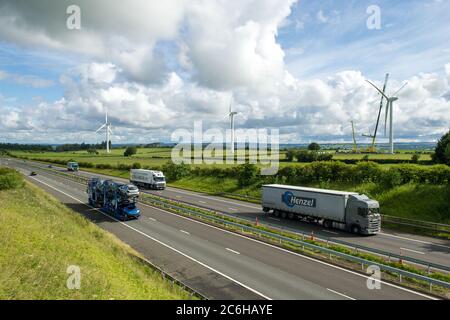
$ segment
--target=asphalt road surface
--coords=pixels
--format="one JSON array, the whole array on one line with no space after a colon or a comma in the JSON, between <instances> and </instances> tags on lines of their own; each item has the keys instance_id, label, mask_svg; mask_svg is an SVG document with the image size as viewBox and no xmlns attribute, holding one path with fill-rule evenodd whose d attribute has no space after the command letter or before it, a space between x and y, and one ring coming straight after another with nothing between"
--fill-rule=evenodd
<instances>
[{"instance_id":1,"label":"asphalt road surface","mask_svg":"<svg viewBox=\"0 0 450 320\"><path fill-rule=\"evenodd\" d=\"M149 193L150 193L185 202L194 205L211 209L253 221L258 217L259 223L265 224L295 232L301 232L309 234L312 232L317 236L344 241L351 244L360 245L367 247L384 251L389 253L398 254L445 266L450 267L450 241L438 239L388 230L384 230L376 236L364 236L354 235L344 231L333 229L326 229L319 225L298 221L286 220L274 217L263 212L260 205L252 203L210 195L198 192L189 191L171 187L169 187L162 191L150 190L140 190ZM81 176L111 178L110 176L80 171L76 174ZM66 169L61 167L53 166L53 169L67 173ZM129 182L128 180L113 177L114 181ZM45 168L48 165L40 163L33 162L33 165L37 165ZM21 165L24 161L12 160Z\"/></svg>"},{"instance_id":2,"label":"asphalt road surface","mask_svg":"<svg viewBox=\"0 0 450 320\"><path fill-rule=\"evenodd\" d=\"M384 282L379 290L368 290L366 275L348 270L238 235L143 204L139 204L142 216L137 220L123 222L113 219L107 215L87 205L86 186L34 168L23 162L9 161L9 166L14 166L27 175L32 171L37 171L39 175L26 178L53 195L69 207L90 219L101 227L111 232L138 251L146 258L188 285L212 299L430 299L430 296ZM225 204L229 200L217 199L214 203ZM213 202L198 193L197 198ZM186 193L169 188L167 192ZM234 203L227 206L239 206Z\"/></svg>"}]
</instances>

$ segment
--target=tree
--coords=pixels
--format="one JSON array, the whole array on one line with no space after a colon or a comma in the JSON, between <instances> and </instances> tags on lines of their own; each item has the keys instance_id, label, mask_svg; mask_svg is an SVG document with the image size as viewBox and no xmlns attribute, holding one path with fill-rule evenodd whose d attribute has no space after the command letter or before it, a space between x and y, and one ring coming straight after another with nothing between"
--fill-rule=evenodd
<instances>
[{"instance_id":1,"label":"tree","mask_svg":"<svg viewBox=\"0 0 450 320\"><path fill-rule=\"evenodd\" d=\"M433 155L432 158L435 163L438 163L450 165L450 129L447 133L442 136L438 142Z\"/></svg>"},{"instance_id":2,"label":"tree","mask_svg":"<svg viewBox=\"0 0 450 320\"><path fill-rule=\"evenodd\" d=\"M313 142L308 145L308 150L315 151L319 151L321 147L320 146L318 143Z\"/></svg>"},{"instance_id":3,"label":"tree","mask_svg":"<svg viewBox=\"0 0 450 320\"><path fill-rule=\"evenodd\" d=\"M186 164L183 162L180 164L174 164L173 162L169 161L167 163L163 165L162 169L168 181L175 181L187 176L190 175L191 171L190 166Z\"/></svg>"},{"instance_id":4,"label":"tree","mask_svg":"<svg viewBox=\"0 0 450 320\"><path fill-rule=\"evenodd\" d=\"M132 164L132 169L141 169L142 167L140 163L138 162L136 162Z\"/></svg>"},{"instance_id":5,"label":"tree","mask_svg":"<svg viewBox=\"0 0 450 320\"><path fill-rule=\"evenodd\" d=\"M417 164L419 162L420 156L419 154L413 154L411 158L411 162Z\"/></svg>"},{"instance_id":6,"label":"tree","mask_svg":"<svg viewBox=\"0 0 450 320\"><path fill-rule=\"evenodd\" d=\"M255 182L257 177L258 169L254 164L251 164L247 163L240 166L239 165L238 172L239 172L238 177L238 185L242 187L244 186L248 186Z\"/></svg>"},{"instance_id":7,"label":"tree","mask_svg":"<svg viewBox=\"0 0 450 320\"><path fill-rule=\"evenodd\" d=\"M296 151L293 149L288 149L286 153L286 160L290 162L294 160L295 154Z\"/></svg>"},{"instance_id":8,"label":"tree","mask_svg":"<svg viewBox=\"0 0 450 320\"><path fill-rule=\"evenodd\" d=\"M125 155L126 157L131 156L137 153L137 148L134 146L129 146L131 147L127 147L124 153L124 157Z\"/></svg>"}]
</instances>

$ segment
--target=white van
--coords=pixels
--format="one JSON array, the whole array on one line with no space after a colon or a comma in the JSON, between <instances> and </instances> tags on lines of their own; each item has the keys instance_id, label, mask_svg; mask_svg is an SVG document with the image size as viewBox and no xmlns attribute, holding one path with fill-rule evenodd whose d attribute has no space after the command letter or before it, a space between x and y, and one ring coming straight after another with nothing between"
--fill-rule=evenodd
<instances>
[{"instance_id":1,"label":"white van","mask_svg":"<svg viewBox=\"0 0 450 320\"><path fill-rule=\"evenodd\" d=\"M130 182L138 186L146 188L163 190L166 186L165 176L164 176L163 172L159 171L152 170L138 169L131 169L130 174Z\"/></svg>"}]
</instances>

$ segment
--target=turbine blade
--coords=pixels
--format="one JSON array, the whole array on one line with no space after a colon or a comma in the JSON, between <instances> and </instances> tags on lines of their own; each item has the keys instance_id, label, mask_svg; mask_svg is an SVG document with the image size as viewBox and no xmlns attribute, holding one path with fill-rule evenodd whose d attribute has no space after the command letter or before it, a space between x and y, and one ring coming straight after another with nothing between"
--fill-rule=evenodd
<instances>
[{"instance_id":1,"label":"turbine blade","mask_svg":"<svg viewBox=\"0 0 450 320\"><path fill-rule=\"evenodd\" d=\"M389 107L389 100L388 100L385 111L385 118L384 131L384 135L386 138L387 132L387 122Z\"/></svg>"},{"instance_id":2,"label":"turbine blade","mask_svg":"<svg viewBox=\"0 0 450 320\"><path fill-rule=\"evenodd\" d=\"M389 98L385 95L386 94L382 91L371 82L368 80L365 81L367 82L373 86L378 92L388 100Z\"/></svg>"},{"instance_id":3,"label":"turbine blade","mask_svg":"<svg viewBox=\"0 0 450 320\"><path fill-rule=\"evenodd\" d=\"M405 82L392 96L396 96L408 83L409 82Z\"/></svg>"},{"instance_id":4,"label":"turbine blade","mask_svg":"<svg viewBox=\"0 0 450 320\"><path fill-rule=\"evenodd\" d=\"M106 125L106 124L107 123L103 124L100 128L96 130L96 133L103 129Z\"/></svg>"}]
</instances>

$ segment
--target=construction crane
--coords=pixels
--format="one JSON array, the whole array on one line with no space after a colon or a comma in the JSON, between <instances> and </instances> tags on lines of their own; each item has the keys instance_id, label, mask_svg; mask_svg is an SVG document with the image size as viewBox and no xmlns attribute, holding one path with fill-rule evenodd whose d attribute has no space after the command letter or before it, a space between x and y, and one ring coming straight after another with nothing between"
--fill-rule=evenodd
<instances>
[{"instance_id":1,"label":"construction crane","mask_svg":"<svg viewBox=\"0 0 450 320\"><path fill-rule=\"evenodd\" d=\"M377 118L376 124L373 135L368 134L364 134L361 136L372 138L372 142L370 147L368 148L368 152L371 153L375 153L377 152L375 144L378 130L379 122L381 114L383 107L383 102L384 96L382 95L381 97L378 115ZM386 88L389 76L389 73L387 73L385 79L385 81L383 87L383 93L385 93ZM385 136L386 134L386 126L385 128Z\"/></svg>"}]
</instances>

